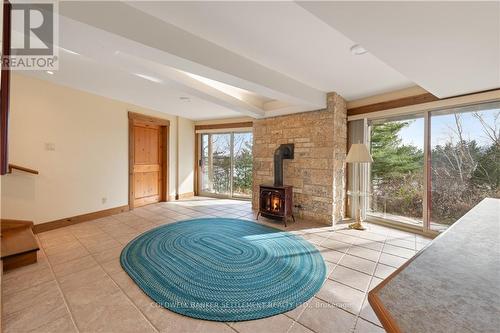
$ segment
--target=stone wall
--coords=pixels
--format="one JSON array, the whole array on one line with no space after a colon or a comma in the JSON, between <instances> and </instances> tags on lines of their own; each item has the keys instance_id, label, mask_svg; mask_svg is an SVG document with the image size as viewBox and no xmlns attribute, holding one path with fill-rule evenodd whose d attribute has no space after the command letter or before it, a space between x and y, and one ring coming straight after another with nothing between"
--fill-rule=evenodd
<instances>
[{"instance_id":1,"label":"stone wall","mask_svg":"<svg viewBox=\"0 0 500 333\"><path fill-rule=\"evenodd\" d=\"M289 143L295 143L295 155L293 160L284 160L284 184L294 186L294 205L300 205L301 209L294 208L294 213L298 218L315 220L328 224L341 220L344 212L345 174L345 161L347 138L347 126L346 103L342 97L334 93L328 93L327 98L327 108L322 110L308 112L264 119L253 121L253 208L258 209L259 184L273 184L274 176L273 154L280 144Z\"/></svg>"}]
</instances>

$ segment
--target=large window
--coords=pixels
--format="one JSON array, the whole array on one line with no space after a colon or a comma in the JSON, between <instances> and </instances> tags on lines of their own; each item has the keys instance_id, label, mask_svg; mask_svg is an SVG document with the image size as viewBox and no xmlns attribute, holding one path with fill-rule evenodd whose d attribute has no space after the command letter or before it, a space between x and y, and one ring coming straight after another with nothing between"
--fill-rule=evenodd
<instances>
[{"instance_id":1,"label":"large window","mask_svg":"<svg viewBox=\"0 0 500 333\"><path fill-rule=\"evenodd\" d=\"M431 162L430 224L431 229L442 230L462 216L485 197L500 197L500 103L487 104L454 110L430 112Z\"/></svg>"},{"instance_id":2,"label":"large window","mask_svg":"<svg viewBox=\"0 0 500 333\"><path fill-rule=\"evenodd\" d=\"M424 142L423 138L424 126L424 121L423 117L392 120L381 120L372 122L370 127L371 131L370 135L371 151L374 162L371 167L371 197L368 214L372 216L419 226L422 226L423 211L424 167Z\"/></svg>"},{"instance_id":3,"label":"large window","mask_svg":"<svg viewBox=\"0 0 500 333\"><path fill-rule=\"evenodd\" d=\"M365 187L370 191L365 213L369 218L382 219L387 222L401 223L428 231L443 231L486 197L500 198L500 101L468 106L420 112L411 116L400 116L393 118L382 117L364 120L365 130L352 139L367 143L370 147L374 162L370 165Z\"/></svg>"},{"instance_id":4,"label":"large window","mask_svg":"<svg viewBox=\"0 0 500 333\"><path fill-rule=\"evenodd\" d=\"M201 134L200 184L200 191L202 195L212 195L224 197L250 198L252 193L252 143L253 137L251 132L232 132L230 133L205 133Z\"/></svg>"}]
</instances>

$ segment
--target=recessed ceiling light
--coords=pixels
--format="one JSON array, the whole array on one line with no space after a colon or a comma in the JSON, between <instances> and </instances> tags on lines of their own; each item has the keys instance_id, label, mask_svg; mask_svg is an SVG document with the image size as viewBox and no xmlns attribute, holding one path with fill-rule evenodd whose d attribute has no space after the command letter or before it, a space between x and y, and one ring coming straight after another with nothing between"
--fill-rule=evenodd
<instances>
[{"instance_id":1,"label":"recessed ceiling light","mask_svg":"<svg viewBox=\"0 0 500 333\"><path fill-rule=\"evenodd\" d=\"M354 55L362 55L368 52L367 50L360 45L358 44L354 44L350 49L351 53Z\"/></svg>"},{"instance_id":2,"label":"recessed ceiling light","mask_svg":"<svg viewBox=\"0 0 500 333\"><path fill-rule=\"evenodd\" d=\"M179 97L180 100L184 102L190 102L191 100L190 98L185 96L183 96Z\"/></svg>"},{"instance_id":3,"label":"recessed ceiling light","mask_svg":"<svg viewBox=\"0 0 500 333\"><path fill-rule=\"evenodd\" d=\"M134 75L149 81L157 83L161 83L162 81L161 79L147 75L138 73L134 73Z\"/></svg>"},{"instance_id":4,"label":"recessed ceiling light","mask_svg":"<svg viewBox=\"0 0 500 333\"><path fill-rule=\"evenodd\" d=\"M53 75L55 73L52 71L46 71L47 74Z\"/></svg>"}]
</instances>

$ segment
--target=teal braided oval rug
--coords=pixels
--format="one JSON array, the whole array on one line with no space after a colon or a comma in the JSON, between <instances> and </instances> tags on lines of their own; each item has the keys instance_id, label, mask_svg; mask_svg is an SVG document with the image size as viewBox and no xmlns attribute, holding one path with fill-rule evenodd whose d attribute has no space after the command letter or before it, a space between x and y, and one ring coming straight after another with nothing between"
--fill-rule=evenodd
<instances>
[{"instance_id":1,"label":"teal braided oval rug","mask_svg":"<svg viewBox=\"0 0 500 333\"><path fill-rule=\"evenodd\" d=\"M245 220L216 218L202 218L183 221L159 227L144 233L133 240L123 249L120 259L123 268L144 292L160 305L173 311L194 318L217 321L240 321L262 318L289 311L313 297L323 284L326 270L322 257L315 247L299 236Z\"/></svg>"}]
</instances>

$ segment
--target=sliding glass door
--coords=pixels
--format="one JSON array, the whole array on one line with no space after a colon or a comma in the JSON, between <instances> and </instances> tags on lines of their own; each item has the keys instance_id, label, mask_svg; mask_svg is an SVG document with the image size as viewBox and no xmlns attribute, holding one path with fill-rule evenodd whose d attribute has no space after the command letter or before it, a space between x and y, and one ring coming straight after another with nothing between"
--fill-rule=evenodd
<instances>
[{"instance_id":1,"label":"sliding glass door","mask_svg":"<svg viewBox=\"0 0 500 333\"><path fill-rule=\"evenodd\" d=\"M370 216L403 223L415 226L422 227L423 220L424 164L424 142L423 138L424 126L424 117L406 117L395 119L387 119L370 122L370 134L371 151L374 162L371 166L371 173L369 209L367 213Z\"/></svg>"},{"instance_id":2,"label":"sliding glass door","mask_svg":"<svg viewBox=\"0 0 500 333\"><path fill-rule=\"evenodd\" d=\"M368 218L420 229L427 232L439 232L443 231L486 197L500 198L500 101L452 108L422 111L411 115L403 115L395 117L387 117L375 116L371 119L363 119L364 129L351 138L352 142L364 142L370 147L374 162L369 167L369 179L361 179L370 193L365 212Z\"/></svg>"},{"instance_id":3,"label":"sliding glass door","mask_svg":"<svg viewBox=\"0 0 500 333\"><path fill-rule=\"evenodd\" d=\"M486 197L500 197L500 103L490 103L457 109L436 111L430 113L431 163L430 221L430 230L442 231Z\"/></svg>"},{"instance_id":4,"label":"sliding glass door","mask_svg":"<svg viewBox=\"0 0 500 333\"><path fill-rule=\"evenodd\" d=\"M200 143L201 147L200 151L199 174L200 194L204 195L222 197L251 198L252 190L252 142L253 138L251 132L232 132L228 133L202 133Z\"/></svg>"}]
</instances>

